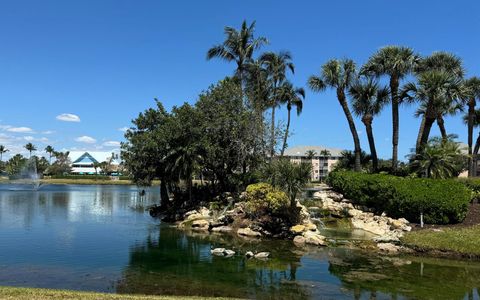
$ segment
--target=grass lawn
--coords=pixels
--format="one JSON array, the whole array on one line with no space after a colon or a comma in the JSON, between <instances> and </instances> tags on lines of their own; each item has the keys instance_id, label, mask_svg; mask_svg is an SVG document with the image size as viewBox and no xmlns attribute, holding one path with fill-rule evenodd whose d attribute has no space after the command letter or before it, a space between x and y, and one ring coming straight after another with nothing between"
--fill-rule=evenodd
<instances>
[{"instance_id":1,"label":"grass lawn","mask_svg":"<svg viewBox=\"0 0 480 300\"><path fill-rule=\"evenodd\" d=\"M132 295L109 294L60 290L41 289L29 288L5 287L0 287L0 300L13 299L18 299L23 300L31 299L35 300L66 299L91 300L124 300L122 299L130 300L173 300L216 299L232 299L230 298L217 298L195 297L171 296L154 296Z\"/></svg>"},{"instance_id":2,"label":"grass lawn","mask_svg":"<svg viewBox=\"0 0 480 300\"><path fill-rule=\"evenodd\" d=\"M419 250L449 252L463 256L470 257L480 257L480 224L468 227L461 227L441 228L440 231L434 231L431 229L420 230L407 233L402 239L405 244Z\"/></svg>"}]
</instances>

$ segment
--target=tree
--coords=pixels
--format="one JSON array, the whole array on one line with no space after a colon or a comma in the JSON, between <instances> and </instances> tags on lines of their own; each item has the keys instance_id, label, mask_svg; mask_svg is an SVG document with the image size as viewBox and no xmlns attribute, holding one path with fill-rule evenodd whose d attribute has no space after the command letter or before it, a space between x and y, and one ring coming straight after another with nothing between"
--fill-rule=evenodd
<instances>
[{"instance_id":1,"label":"tree","mask_svg":"<svg viewBox=\"0 0 480 300\"><path fill-rule=\"evenodd\" d=\"M51 164L51 159L53 155L53 154L55 151L53 147L49 145L45 148L45 151L48 155L49 153L49 164Z\"/></svg>"},{"instance_id":2,"label":"tree","mask_svg":"<svg viewBox=\"0 0 480 300\"><path fill-rule=\"evenodd\" d=\"M55 157L55 162L49 166L45 172L46 173L48 174L59 175L67 174L71 172L71 161L69 157L69 152L62 152L54 151L53 153L53 157Z\"/></svg>"},{"instance_id":3,"label":"tree","mask_svg":"<svg viewBox=\"0 0 480 300\"><path fill-rule=\"evenodd\" d=\"M477 165L478 155L480 148L480 131L479 134L477 138L471 156L469 153L469 165L471 162L472 166L472 172L471 176L476 176L477 174ZM474 128L478 128L480 125L480 110L476 109L474 112L473 117L472 124ZM465 124L468 124L470 121L470 112L469 112L465 115L463 119ZM470 164L469 167L470 169Z\"/></svg>"},{"instance_id":4,"label":"tree","mask_svg":"<svg viewBox=\"0 0 480 300\"><path fill-rule=\"evenodd\" d=\"M419 60L419 56L411 49L407 47L395 46L387 46L382 48L372 55L367 62L362 68L361 73L379 76L387 75L389 78L389 83L392 108L392 169L395 170L398 163L399 120L399 104L400 106L399 91L400 81L406 76L412 72Z\"/></svg>"},{"instance_id":5,"label":"tree","mask_svg":"<svg viewBox=\"0 0 480 300\"><path fill-rule=\"evenodd\" d=\"M282 86L286 80L286 72L288 68L294 74L294 65L291 61L292 58L290 52L279 52L278 54L273 52L266 52L260 56L259 60L265 68L271 89L271 98L268 105L271 107L271 117L270 140L270 155L272 158L275 154L275 141L276 137L275 130L275 113L276 109L282 102L282 98L281 94ZM284 87L286 90L288 87Z\"/></svg>"},{"instance_id":6,"label":"tree","mask_svg":"<svg viewBox=\"0 0 480 300\"><path fill-rule=\"evenodd\" d=\"M341 152L339 162L335 165L335 169L344 170L353 170L355 169L356 161L356 156L353 151L345 150ZM371 156L366 153L365 151L361 151L361 166L365 168L368 167L369 164L371 160Z\"/></svg>"},{"instance_id":7,"label":"tree","mask_svg":"<svg viewBox=\"0 0 480 300\"><path fill-rule=\"evenodd\" d=\"M303 101L305 97L305 92L303 88L294 88L290 82L286 82L281 86L280 93L280 98L282 103L286 103L287 111L287 123L285 132L283 140L283 144L281 150L281 156L283 157L285 150L287 146L287 141L289 133L289 129L291 121L291 111L293 107L296 107L297 116L301 114L303 107Z\"/></svg>"},{"instance_id":8,"label":"tree","mask_svg":"<svg viewBox=\"0 0 480 300\"><path fill-rule=\"evenodd\" d=\"M349 91L352 101L353 112L360 117L365 126L371 154L374 173L378 170L378 159L375 144L372 126L374 116L378 115L388 100L389 92L388 87L381 87L377 81L373 78L370 77L365 79L359 79L350 87Z\"/></svg>"},{"instance_id":9,"label":"tree","mask_svg":"<svg viewBox=\"0 0 480 300\"><path fill-rule=\"evenodd\" d=\"M3 161L3 154L9 151L4 145L0 145L0 161Z\"/></svg>"},{"instance_id":10,"label":"tree","mask_svg":"<svg viewBox=\"0 0 480 300\"><path fill-rule=\"evenodd\" d=\"M28 143L24 146L27 151L29 151L30 159L32 155L32 152L36 151L37 149L32 143Z\"/></svg>"},{"instance_id":11,"label":"tree","mask_svg":"<svg viewBox=\"0 0 480 300\"><path fill-rule=\"evenodd\" d=\"M101 168L101 163L100 163L96 161L94 162L93 163L93 167L95 171L95 174L98 174L98 169Z\"/></svg>"},{"instance_id":12,"label":"tree","mask_svg":"<svg viewBox=\"0 0 480 300\"><path fill-rule=\"evenodd\" d=\"M252 60L254 51L259 49L263 45L268 44L268 40L264 37L254 38L255 22L253 22L248 26L246 20L243 20L240 31L228 26L224 28L225 38L224 42L222 44L216 45L209 49L207 53L207 60L214 58L220 58L229 62L235 61L237 67L235 71L235 76L239 79L242 86L244 82L244 77L247 65Z\"/></svg>"},{"instance_id":13,"label":"tree","mask_svg":"<svg viewBox=\"0 0 480 300\"><path fill-rule=\"evenodd\" d=\"M308 160L310 160L314 158L316 154L317 154L315 150L309 149L311 150L307 150L305 154Z\"/></svg>"},{"instance_id":14,"label":"tree","mask_svg":"<svg viewBox=\"0 0 480 300\"><path fill-rule=\"evenodd\" d=\"M321 156L325 159L331 156L331 152L327 149L324 149L320 151L320 156Z\"/></svg>"},{"instance_id":15,"label":"tree","mask_svg":"<svg viewBox=\"0 0 480 300\"><path fill-rule=\"evenodd\" d=\"M467 120L468 136L468 155L469 153L468 171L469 177L472 177L474 173L473 154L473 129L475 125L475 117L476 113L475 109L476 103L476 99L480 99L480 78L476 77L473 77L466 80L465 85L468 90L469 95L465 100L468 107L468 116Z\"/></svg>"},{"instance_id":16,"label":"tree","mask_svg":"<svg viewBox=\"0 0 480 300\"><path fill-rule=\"evenodd\" d=\"M19 175L21 171L25 166L27 162L27 159L20 154L16 154L16 155L12 157L7 161L6 165L5 170L10 177L13 177Z\"/></svg>"},{"instance_id":17,"label":"tree","mask_svg":"<svg viewBox=\"0 0 480 300\"><path fill-rule=\"evenodd\" d=\"M311 76L308 81L308 85L313 91L320 92L324 91L328 87L334 88L336 90L337 98L347 119L354 143L355 153L355 171L361 171L361 151L360 142L353 118L349 108L346 96L346 92L353 82L356 76L356 67L354 61L349 59L338 60L334 59L329 61L322 66L320 76Z\"/></svg>"},{"instance_id":18,"label":"tree","mask_svg":"<svg viewBox=\"0 0 480 300\"><path fill-rule=\"evenodd\" d=\"M446 140L440 137L432 137L419 154L415 152L410 155L411 163L412 168L418 172L423 176L429 178L450 178L458 175L464 167L464 159L458 142L455 141L456 135L450 135Z\"/></svg>"}]
</instances>

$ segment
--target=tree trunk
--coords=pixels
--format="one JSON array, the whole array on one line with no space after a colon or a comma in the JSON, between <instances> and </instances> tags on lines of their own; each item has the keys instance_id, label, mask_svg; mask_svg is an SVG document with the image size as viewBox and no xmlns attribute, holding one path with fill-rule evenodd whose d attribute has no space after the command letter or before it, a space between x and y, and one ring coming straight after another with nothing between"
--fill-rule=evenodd
<instances>
[{"instance_id":1,"label":"tree trunk","mask_svg":"<svg viewBox=\"0 0 480 300\"><path fill-rule=\"evenodd\" d=\"M273 96L272 102L271 129L271 139L270 152L271 158L273 158L275 153L275 118L276 98L276 83L274 83L273 88L274 91Z\"/></svg>"},{"instance_id":2,"label":"tree trunk","mask_svg":"<svg viewBox=\"0 0 480 300\"><path fill-rule=\"evenodd\" d=\"M358 135L353 118L349 109L344 90L339 88L337 88L337 97L343 110L348 122L351 133L353 138L355 151L355 171L361 171L361 152L360 141Z\"/></svg>"},{"instance_id":3,"label":"tree trunk","mask_svg":"<svg viewBox=\"0 0 480 300\"><path fill-rule=\"evenodd\" d=\"M438 125L439 129L440 130L443 141L446 141L448 139L448 135L445 128L443 116L439 115L436 120Z\"/></svg>"},{"instance_id":4,"label":"tree trunk","mask_svg":"<svg viewBox=\"0 0 480 300\"><path fill-rule=\"evenodd\" d=\"M161 179L160 184L160 188L161 206L162 208L166 209L170 207L170 202L169 198L167 185L164 179Z\"/></svg>"},{"instance_id":5,"label":"tree trunk","mask_svg":"<svg viewBox=\"0 0 480 300\"><path fill-rule=\"evenodd\" d=\"M436 119L437 118L426 117L425 124L421 140L419 151L422 151L427 143L431 129ZM419 153L418 151L417 154Z\"/></svg>"},{"instance_id":6,"label":"tree trunk","mask_svg":"<svg viewBox=\"0 0 480 300\"><path fill-rule=\"evenodd\" d=\"M473 127L475 112L475 107L476 103L475 98L471 98L468 103L468 156L469 154L468 161L468 176L470 177L474 176L473 155L472 157L473 151L472 153L473 139Z\"/></svg>"},{"instance_id":7,"label":"tree trunk","mask_svg":"<svg viewBox=\"0 0 480 300\"><path fill-rule=\"evenodd\" d=\"M416 144L416 152L418 153L420 149L421 144L421 140L425 126L426 118L423 114L417 137Z\"/></svg>"},{"instance_id":8,"label":"tree trunk","mask_svg":"<svg viewBox=\"0 0 480 300\"><path fill-rule=\"evenodd\" d=\"M283 141L283 144L281 152L281 157L283 157L284 153L285 150L287 145L287 141L289 130L290 123L291 119L291 107L289 106L287 106L287 122L286 129Z\"/></svg>"},{"instance_id":9,"label":"tree trunk","mask_svg":"<svg viewBox=\"0 0 480 300\"><path fill-rule=\"evenodd\" d=\"M362 118L362 122L365 124L367 136L369 144L370 151L372 159L373 171L377 173L378 167L378 158L375 145L373 131L372 127L373 117L368 115Z\"/></svg>"},{"instance_id":10,"label":"tree trunk","mask_svg":"<svg viewBox=\"0 0 480 300\"><path fill-rule=\"evenodd\" d=\"M472 156L473 160L473 172L474 170L473 176L476 176L477 174L477 164L478 154L480 147L480 132L479 134L476 141Z\"/></svg>"},{"instance_id":11,"label":"tree trunk","mask_svg":"<svg viewBox=\"0 0 480 300\"><path fill-rule=\"evenodd\" d=\"M398 96L399 80L397 76L391 76L390 81L390 86L392 102L392 170L396 170L398 162L398 151L399 129L399 103Z\"/></svg>"}]
</instances>

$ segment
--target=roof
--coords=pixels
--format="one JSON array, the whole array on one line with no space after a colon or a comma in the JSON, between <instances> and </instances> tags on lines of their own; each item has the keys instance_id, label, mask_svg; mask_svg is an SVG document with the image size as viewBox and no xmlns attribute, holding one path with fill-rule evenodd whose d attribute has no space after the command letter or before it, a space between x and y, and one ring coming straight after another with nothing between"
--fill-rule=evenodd
<instances>
[{"instance_id":1,"label":"roof","mask_svg":"<svg viewBox=\"0 0 480 300\"><path fill-rule=\"evenodd\" d=\"M322 150L327 150L330 152L331 156L341 156L341 152L344 151L343 149L327 147L323 146L297 146L286 149L284 155L287 156L300 156L307 157L306 152L310 150L314 150L316 152L316 156L318 156Z\"/></svg>"},{"instance_id":2,"label":"roof","mask_svg":"<svg viewBox=\"0 0 480 300\"><path fill-rule=\"evenodd\" d=\"M103 152L97 151L72 151L69 153L69 157L72 162L72 163L79 164L90 164L94 162L96 162L100 163L106 161L107 161L111 158L112 154L112 152L104 151ZM118 165L119 163L119 159L117 159L112 161L113 166L114 165Z\"/></svg>"}]
</instances>

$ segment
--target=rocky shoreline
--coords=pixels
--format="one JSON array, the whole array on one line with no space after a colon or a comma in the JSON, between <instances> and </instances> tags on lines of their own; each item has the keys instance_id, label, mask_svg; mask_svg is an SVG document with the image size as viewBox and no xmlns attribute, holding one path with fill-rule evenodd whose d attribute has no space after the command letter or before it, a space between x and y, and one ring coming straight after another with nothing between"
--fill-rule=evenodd
<instances>
[{"instance_id":1,"label":"rocky shoreline","mask_svg":"<svg viewBox=\"0 0 480 300\"><path fill-rule=\"evenodd\" d=\"M332 218L347 220L353 229L360 229L372 234L371 242L375 244L375 249L382 253L393 254L408 252L413 250L402 245L400 239L404 234L412 229L407 220L390 218L384 214L376 215L366 208L356 206L348 199L325 186L313 194L313 200L319 205L308 207L297 201L296 205L300 215L298 223L292 226L283 226L279 233L273 233L263 226L262 221L253 221L247 217L243 194L235 200L230 194L222 195L225 203L230 203L221 210L202 207L196 210L188 211L178 217L179 221L174 224L180 229L195 231L237 235L242 238L251 239L256 239L264 237L290 239L296 246L301 247L307 245L323 247L334 243L321 234L318 225L314 222L311 213L320 211Z\"/></svg>"}]
</instances>

